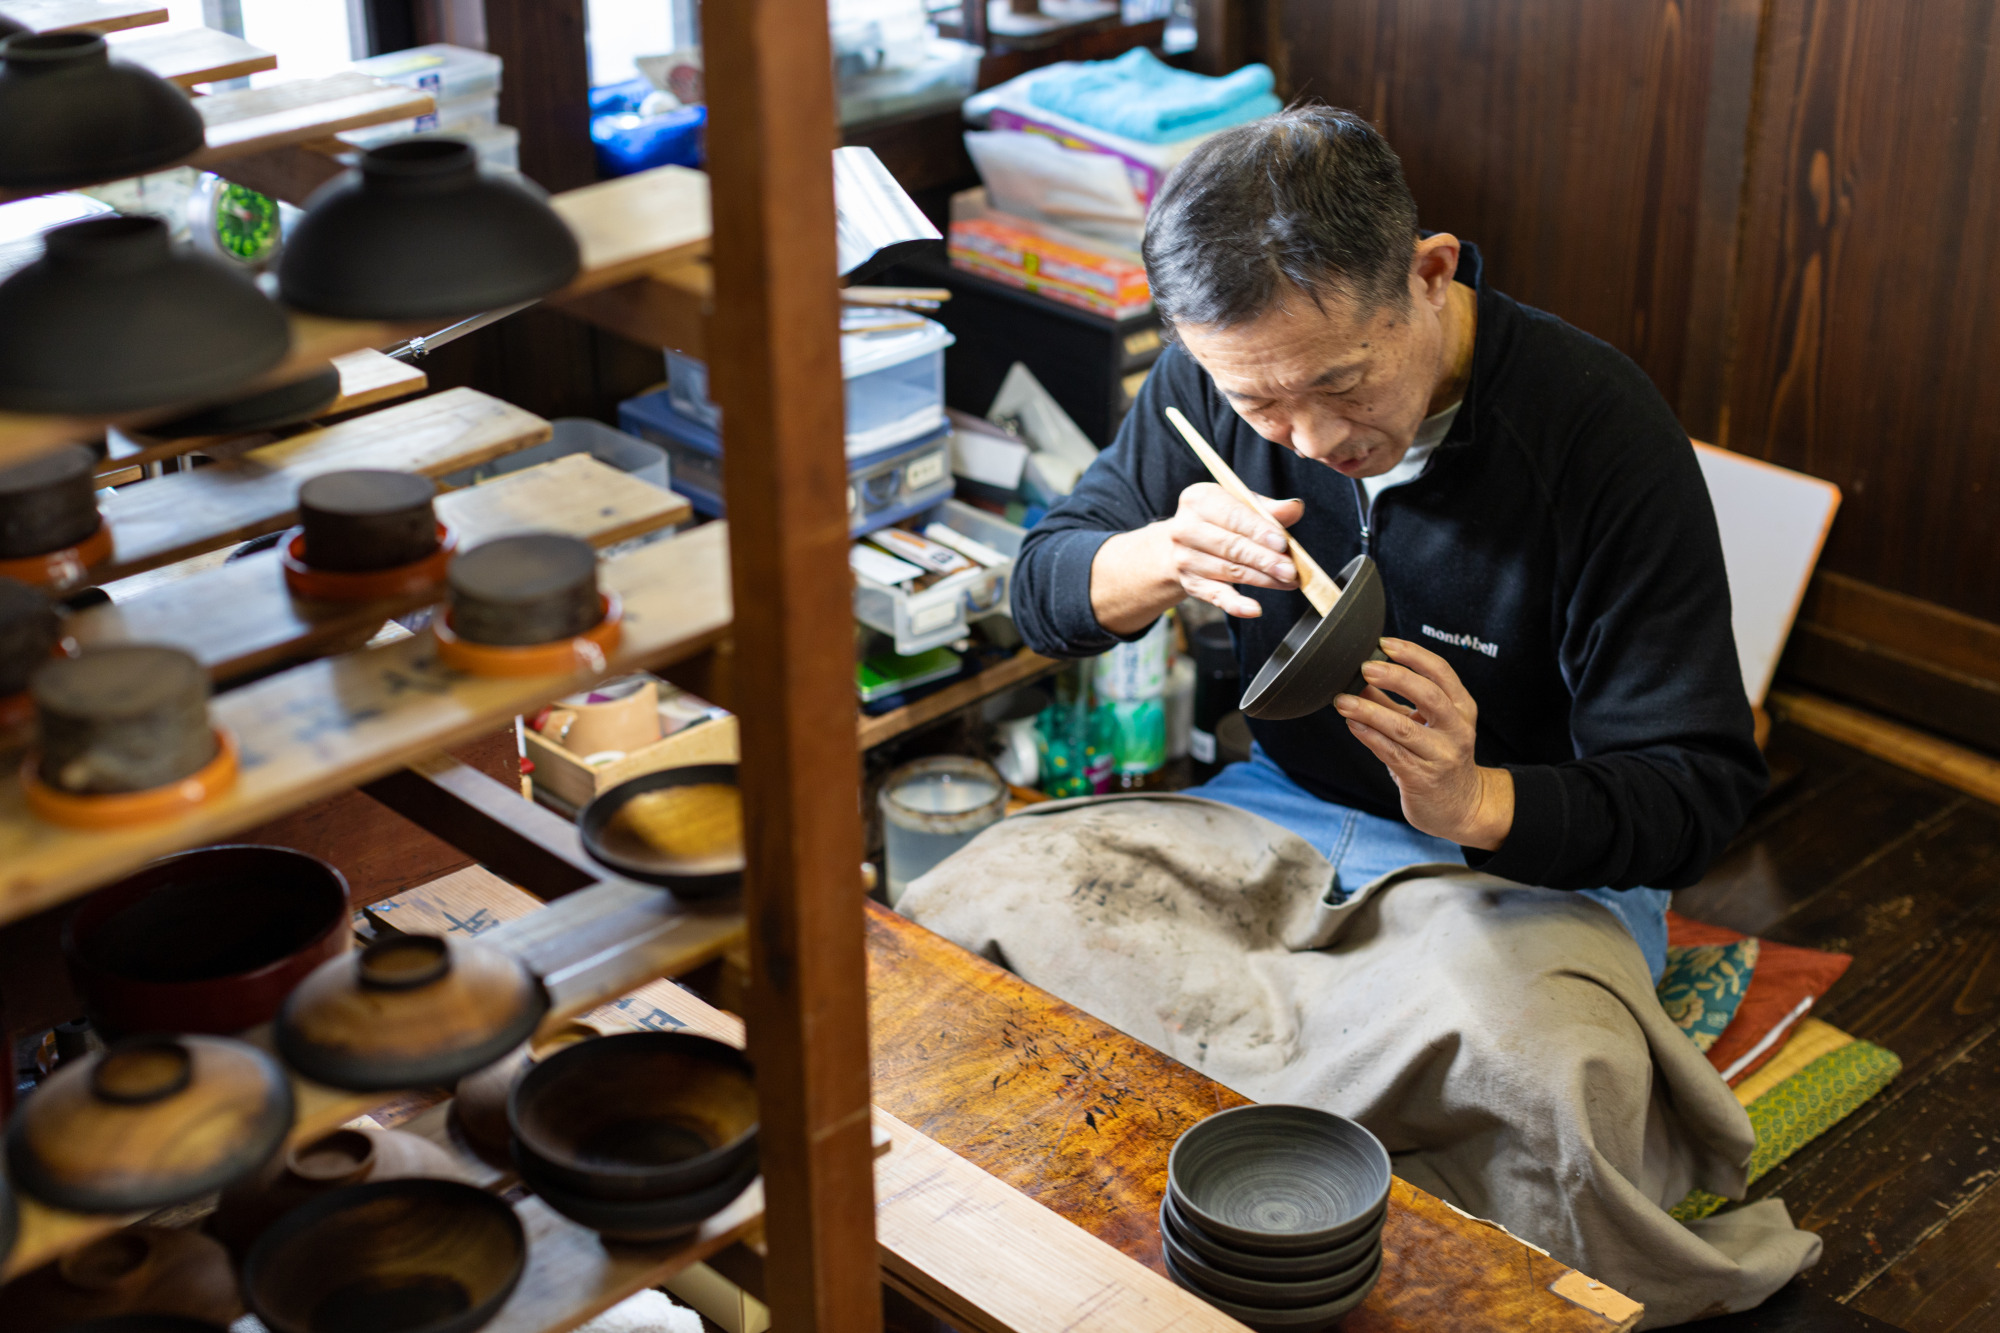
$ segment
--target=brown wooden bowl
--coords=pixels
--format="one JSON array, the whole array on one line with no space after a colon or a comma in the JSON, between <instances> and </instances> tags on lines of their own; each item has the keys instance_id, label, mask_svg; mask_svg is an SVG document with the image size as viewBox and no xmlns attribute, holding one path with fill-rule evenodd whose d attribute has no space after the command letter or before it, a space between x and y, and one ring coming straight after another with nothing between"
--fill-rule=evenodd
<instances>
[{"instance_id":1,"label":"brown wooden bowl","mask_svg":"<svg viewBox=\"0 0 2000 1333\"><path fill-rule=\"evenodd\" d=\"M507 1109L516 1160L524 1173L565 1193L604 1200L658 1200L716 1185L754 1156L758 1124L756 1089L749 1061L740 1050L716 1040L680 1032L634 1032L569 1045L540 1062L517 1082Z\"/></svg>"},{"instance_id":2,"label":"brown wooden bowl","mask_svg":"<svg viewBox=\"0 0 2000 1333\"><path fill-rule=\"evenodd\" d=\"M579 1020L567 1021L546 1038L526 1043L485 1068L460 1079L451 1098L451 1120L466 1143L481 1157L502 1166L511 1164L511 1135L507 1120L507 1107L514 1085L532 1065L566 1046L605 1035L593 1025Z\"/></svg>"},{"instance_id":3,"label":"brown wooden bowl","mask_svg":"<svg viewBox=\"0 0 2000 1333\"><path fill-rule=\"evenodd\" d=\"M345 952L351 937L348 884L336 869L314 857L285 848L244 845L203 848L164 858L87 898L65 924L62 941L71 972L96 1027L108 1036L140 1032L235 1033L270 1020L297 983L320 964Z\"/></svg>"},{"instance_id":4,"label":"brown wooden bowl","mask_svg":"<svg viewBox=\"0 0 2000 1333\"><path fill-rule=\"evenodd\" d=\"M723 1179L688 1192L657 1199L603 1199L567 1192L522 1166L523 1180L551 1209L609 1239L641 1243L652 1243L684 1237L697 1230L705 1220L731 1205L759 1176L759 1163L754 1153Z\"/></svg>"},{"instance_id":5,"label":"brown wooden bowl","mask_svg":"<svg viewBox=\"0 0 2000 1333\"><path fill-rule=\"evenodd\" d=\"M277 1150L293 1123L291 1084L273 1059L253 1046L217 1036L133 1037L59 1069L21 1102L6 1128L7 1168L16 1188L54 1207L93 1213L138 1212L185 1202L232 1184L254 1172Z\"/></svg>"},{"instance_id":6,"label":"brown wooden bowl","mask_svg":"<svg viewBox=\"0 0 2000 1333\"><path fill-rule=\"evenodd\" d=\"M549 1006L545 990L517 957L477 941L416 934L390 937L320 965L284 1001L275 1028L276 1047L287 1063L310 1078L343 1089L370 1091L448 1084L505 1056L532 1033Z\"/></svg>"},{"instance_id":7,"label":"brown wooden bowl","mask_svg":"<svg viewBox=\"0 0 2000 1333\"><path fill-rule=\"evenodd\" d=\"M714 789L739 787L738 765L722 763L680 766L639 775L601 792L586 805L578 817L578 832L586 852L599 863L628 878L668 888L680 899L704 900L738 892L747 858L741 834L712 849L700 845L712 840L705 835L698 836L687 854L659 845L657 837L649 839L641 824L647 804L678 788ZM730 814L724 806L707 815L698 807L694 819L701 825L714 827L713 820ZM716 789L711 793L719 798L727 794Z\"/></svg>"},{"instance_id":8,"label":"brown wooden bowl","mask_svg":"<svg viewBox=\"0 0 2000 1333\"><path fill-rule=\"evenodd\" d=\"M359 1183L412 1178L466 1180L466 1174L451 1153L417 1134L379 1128L343 1127L305 1143L293 1145L269 1161L254 1178L223 1191L209 1230L235 1253L241 1257L267 1228L292 1210L333 1190Z\"/></svg>"},{"instance_id":9,"label":"brown wooden bowl","mask_svg":"<svg viewBox=\"0 0 2000 1333\"><path fill-rule=\"evenodd\" d=\"M173 1315L141 1314L127 1314L91 1320L69 1326L61 1333L228 1333L227 1327L202 1320Z\"/></svg>"},{"instance_id":10,"label":"brown wooden bowl","mask_svg":"<svg viewBox=\"0 0 2000 1333\"><path fill-rule=\"evenodd\" d=\"M19 1226L18 1210L11 1187L4 1174L0 1174L0 1266L4 1266L17 1238Z\"/></svg>"},{"instance_id":11,"label":"brown wooden bowl","mask_svg":"<svg viewBox=\"0 0 2000 1333\"><path fill-rule=\"evenodd\" d=\"M272 1333L468 1333L492 1319L514 1289L527 1265L527 1239L520 1221L508 1204L470 1185L442 1180L400 1180L344 1187L296 1209L267 1230L251 1250L244 1267L243 1284L251 1308Z\"/></svg>"},{"instance_id":12,"label":"brown wooden bowl","mask_svg":"<svg viewBox=\"0 0 2000 1333\"><path fill-rule=\"evenodd\" d=\"M224 1326L242 1315L243 1307L230 1257L218 1241L193 1230L138 1225L110 1233L0 1287L0 1325L13 1333L53 1333L85 1321L120 1315L170 1315Z\"/></svg>"}]
</instances>

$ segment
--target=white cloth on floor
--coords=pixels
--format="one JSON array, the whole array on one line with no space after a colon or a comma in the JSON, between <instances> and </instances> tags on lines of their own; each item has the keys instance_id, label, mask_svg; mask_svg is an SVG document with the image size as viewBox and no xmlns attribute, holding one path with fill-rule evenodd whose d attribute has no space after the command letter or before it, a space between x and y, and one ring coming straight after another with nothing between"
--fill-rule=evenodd
<instances>
[{"instance_id":1,"label":"white cloth on floor","mask_svg":"<svg viewBox=\"0 0 2000 1333\"><path fill-rule=\"evenodd\" d=\"M1660 1007L1638 946L1607 909L1579 895L1518 885L1457 866L1413 867L1378 879L1330 907L1331 866L1304 840L1261 817L1208 800L1168 795L1047 803L1000 822L906 889L900 912L1254 1100L1316 1106L1360 1120L1385 1143L1402 1178L1511 1231L1647 1305L1646 1328L1752 1307L1819 1258L1820 1238L1795 1228L1778 1200L1684 1226L1665 1212L1695 1187L1740 1199L1755 1134L1727 1086Z\"/></svg>"}]
</instances>

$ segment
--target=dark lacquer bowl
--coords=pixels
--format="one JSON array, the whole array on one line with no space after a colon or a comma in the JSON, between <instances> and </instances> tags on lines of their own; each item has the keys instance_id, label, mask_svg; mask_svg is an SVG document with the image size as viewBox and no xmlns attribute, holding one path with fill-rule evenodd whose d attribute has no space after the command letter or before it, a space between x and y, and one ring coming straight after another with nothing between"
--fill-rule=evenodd
<instances>
[{"instance_id":1,"label":"dark lacquer bowl","mask_svg":"<svg viewBox=\"0 0 2000 1333\"><path fill-rule=\"evenodd\" d=\"M566 1193L596 1199L634 1201L659 1200L713 1186L754 1158L758 1125L757 1099L751 1066L741 1051L724 1043L684 1032L635 1032L582 1041L559 1050L531 1068L514 1087L507 1110L515 1157L524 1175Z\"/></svg>"},{"instance_id":2,"label":"dark lacquer bowl","mask_svg":"<svg viewBox=\"0 0 2000 1333\"><path fill-rule=\"evenodd\" d=\"M1379 1141L1360 1124L1331 1113L1301 1106L1255 1105L1226 1110L1202 1121L1181 1136L1169 1156L1169 1189L1183 1219L1232 1247L1255 1254L1297 1255L1330 1249L1351 1239L1369 1227L1385 1204L1391 1181L1389 1156Z\"/></svg>"},{"instance_id":3,"label":"dark lacquer bowl","mask_svg":"<svg viewBox=\"0 0 2000 1333\"><path fill-rule=\"evenodd\" d=\"M1379 1249L1386 1209L1358 1236L1333 1248L1300 1255L1276 1256L1252 1254L1221 1243L1178 1215L1170 1195L1162 1200L1161 1225L1163 1237L1199 1257L1208 1267L1239 1277L1263 1281L1304 1283L1328 1278L1354 1267Z\"/></svg>"},{"instance_id":4,"label":"dark lacquer bowl","mask_svg":"<svg viewBox=\"0 0 2000 1333\"><path fill-rule=\"evenodd\" d=\"M759 1165L754 1152L723 1179L694 1190L657 1199L602 1199L561 1190L525 1164L521 1167L523 1181L554 1210L610 1239L640 1242L655 1242L684 1236L698 1228L702 1222L732 1204L759 1175Z\"/></svg>"},{"instance_id":5,"label":"dark lacquer bowl","mask_svg":"<svg viewBox=\"0 0 2000 1333\"><path fill-rule=\"evenodd\" d=\"M682 854L650 833L648 805L675 788L738 787L738 769L736 764L705 764L676 767L641 775L600 792L579 814L579 831L586 851L594 860L629 878L671 889L679 899L702 900L738 892L747 858L739 835L733 846L710 849L698 847Z\"/></svg>"},{"instance_id":6,"label":"dark lacquer bowl","mask_svg":"<svg viewBox=\"0 0 2000 1333\"><path fill-rule=\"evenodd\" d=\"M407 1179L347 1186L299 1207L275 1223L253 1246L243 1268L246 1302L272 1333L468 1333L490 1320L514 1289L527 1263L527 1240L521 1223L507 1204L482 1190L457 1182L429 1179Z\"/></svg>"},{"instance_id":7,"label":"dark lacquer bowl","mask_svg":"<svg viewBox=\"0 0 2000 1333\"><path fill-rule=\"evenodd\" d=\"M1382 1261L1379 1256L1354 1286L1339 1297L1318 1305L1288 1309L1274 1309L1229 1300L1205 1291L1179 1270L1170 1256L1166 1262L1169 1275L1178 1283L1217 1309L1260 1333L1313 1333L1330 1328L1364 1301L1373 1289L1380 1276Z\"/></svg>"},{"instance_id":8,"label":"dark lacquer bowl","mask_svg":"<svg viewBox=\"0 0 2000 1333\"><path fill-rule=\"evenodd\" d=\"M110 1034L146 1032L235 1033L271 1020L294 985L323 962L344 953L351 937L348 884L336 869L315 857L281 847L235 845L203 848L164 858L87 898L64 926L63 941L71 972L96 1027Z\"/></svg>"}]
</instances>

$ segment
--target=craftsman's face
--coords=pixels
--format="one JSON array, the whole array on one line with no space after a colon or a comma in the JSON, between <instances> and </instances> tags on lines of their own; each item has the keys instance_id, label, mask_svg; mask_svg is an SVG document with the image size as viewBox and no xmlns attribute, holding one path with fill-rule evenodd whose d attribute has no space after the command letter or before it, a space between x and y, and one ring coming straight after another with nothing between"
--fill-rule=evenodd
<instances>
[{"instance_id":1,"label":"craftsman's face","mask_svg":"<svg viewBox=\"0 0 2000 1333\"><path fill-rule=\"evenodd\" d=\"M1319 300L1294 290L1276 307L1252 321L1229 326L1180 326L1175 334L1239 414L1260 436L1351 477L1379 476L1395 467L1410 447L1448 367L1443 320L1459 247L1451 236L1431 236L1419 242L1410 273L1408 303L1364 312L1342 295L1322 295Z\"/></svg>"}]
</instances>

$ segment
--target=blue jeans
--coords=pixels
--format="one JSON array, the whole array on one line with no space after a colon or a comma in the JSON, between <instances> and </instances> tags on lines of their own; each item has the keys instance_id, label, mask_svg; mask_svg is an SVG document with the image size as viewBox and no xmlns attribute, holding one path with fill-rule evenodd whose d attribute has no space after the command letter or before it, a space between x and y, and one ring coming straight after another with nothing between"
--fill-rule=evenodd
<instances>
[{"instance_id":1,"label":"blue jeans","mask_svg":"<svg viewBox=\"0 0 2000 1333\"><path fill-rule=\"evenodd\" d=\"M1250 761L1230 765L1212 780L1183 794L1209 798L1259 815L1297 834L1325 854L1334 867L1336 888L1354 889L1405 865L1429 862L1464 863L1458 844L1420 832L1406 823L1381 818L1318 799L1296 784L1256 745ZM1609 909L1636 939L1656 984L1664 971L1667 944L1665 914L1671 900L1668 891L1646 888L1619 890L1600 888L1581 892Z\"/></svg>"}]
</instances>

